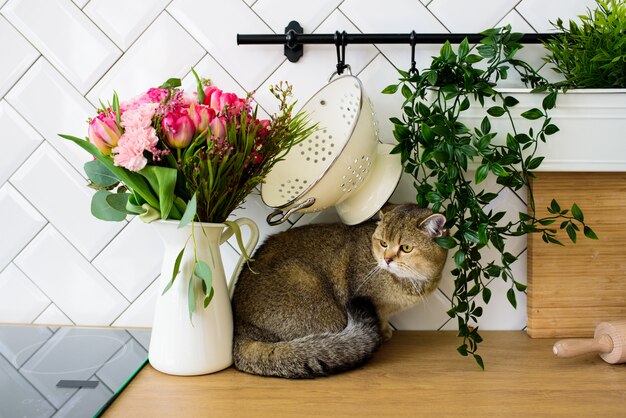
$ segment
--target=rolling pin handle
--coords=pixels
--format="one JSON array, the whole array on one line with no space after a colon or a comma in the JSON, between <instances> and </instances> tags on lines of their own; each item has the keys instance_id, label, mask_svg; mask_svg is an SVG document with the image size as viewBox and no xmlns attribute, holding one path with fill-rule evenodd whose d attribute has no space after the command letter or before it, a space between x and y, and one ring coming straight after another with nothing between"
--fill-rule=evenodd
<instances>
[{"instance_id":1,"label":"rolling pin handle","mask_svg":"<svg viewBox=\"0 0 626 418\"><path fill-rule=\"evenodd\" d=\"M612 338L605 334L604 334L596 338L565 339L556 342L553 347L553 353L560 358L569 358L584 354L595 352L605 353L609 353L613 351L614 346Z\"/></svg>"}]
</instances>

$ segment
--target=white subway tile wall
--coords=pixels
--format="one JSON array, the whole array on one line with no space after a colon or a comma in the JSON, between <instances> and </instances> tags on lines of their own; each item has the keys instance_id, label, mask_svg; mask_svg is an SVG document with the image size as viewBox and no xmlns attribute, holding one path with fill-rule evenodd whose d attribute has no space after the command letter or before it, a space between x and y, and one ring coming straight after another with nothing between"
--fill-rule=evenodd
<instances>
[{"instance_id":1,"label":"white subway tile wall","mask_svg":"<svg viewBox=\"0 0 626 418\"><path fill-rule=\"evenodd\" d=\"M293 83L296 98L302 104L324 84L335 68L336 52L332 45L306 45L304 57L297 63L287 62L281 45L236 46L236 33L281 33L290 20L299 20L306 33L332 33L345 30L350 33L469 32L509 23L519 32L551 30L550 20L572 18L593 5L593 0L508 0L499 2L454 0L320 0L231 0L227 1L159 0L126 1L122 0L0 0L0 123L0 312L0 323L77 324L82 325L150 326L153 314L162 249L152 229L137 219L119 223L101 222L90 217L90 197L82 167L91 157L73 144L59 138L58 133L86 136L86 119L92 115L100 99L109 100L114 89L123 97L132 97L170 77L182 77L185 88L193 88L192 66L223 89L241 94L254 89L263 114L276 110L267 86L284 79ZM380 90L397 79L396 67L406 70L410 64L410 51L407 45L348 45L345 59L362 82L375 107L382 141L394 143L388 118L398 114L402 99L380 94ZM396 316L392 322L397 329L454 329L457 325L446 316L454 286L450 273L446 274L438 291L418 306ZM526 324L525 300L520 295L516 311L503 297L509 285L498 279L489 284L494 294L480 323L483 329L523 329ZM305 223L338 221L334 210L302 216L279 227L269 227L264 220L271 210L263 205L257 190L233 216L247 216L258 222L262 236ZM504 192L493 202L494 210L506 210L512 217L525 208L523 197ZM511 241L510 251L521 256L514 268L517 280L526 282L525 239ZM404 177L392 197L393 202L414 201L412 179ZM228 278L239 255L233 240L222 247ZM418 67L424 67L440 46L422 45L416 51ZM542 47L532 46L523 51L525 58L540 66ZM489 183L488 189L498 192L500 187ZM493 252L485 251L484 258L494 257Z\"/></svg>"}]
</instances>

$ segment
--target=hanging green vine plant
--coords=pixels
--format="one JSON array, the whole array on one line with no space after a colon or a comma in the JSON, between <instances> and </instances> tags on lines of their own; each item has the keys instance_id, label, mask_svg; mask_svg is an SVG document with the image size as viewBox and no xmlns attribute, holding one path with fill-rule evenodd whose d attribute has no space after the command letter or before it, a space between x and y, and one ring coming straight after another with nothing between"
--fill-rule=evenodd
<instances>
[{"instance_id":1,"label":"hanging green vine plant","mask_svg":"<svg viewBox=\"0 0 626 418\"><path fill-rule=\"evenodd\" d=\"M522 35L514 32L508 27L486 30L475 54L466 39L455 50L447 41L428 69L420 73L400 71L400 83L386 87L382 93L393 94L399 91L404 97L401 117L391 118L398 143L393 152L401 155L405 172L414 177L417 203L445 213L451 234L437 239L438 244L452 252L455 264L452 274L455 278L452 305L447 315L458 320L459 337L464 341L457 349L462 356L472 355L482 369L485 365L477 350L482 339L479 333L478 320L482 314L482 309L473 298L480 295L486 304L491 298L491 291L487 285L491 279L500 278L511 285L505 295L513 307L517 307L516 292L525 292L526 286L514 278L511 266L518 258L507 250L507 238L539 232L545 242L563 245L557 237L559 229L565 231L572 242L576 242L577 233L581 231L589 238L598 239L592 229L585 224L583 212L576 204L565 210L553 199L549 209L550 216L537 219L531 184L534 170L544 161L538 154L539 144L560 130L552 121L548 112L556 105L557 92L527 63L514 57L523 46L518 42ZM494 89L499 80L506 79L510 71L518 72L522 81L544 95L541 108L532 108L520 114L536 128L521 129L515 122L513 111L519 100ZM520 213L516 221L504 221L505 212L494 212L486 208L498 195L481 189L483 181L494 175L497 183L515 192L528 190L528 213ZM473 107L485 108L486 113L479 126L467 126L463 113ZM489 245L499 252L499 260L486 262L481 257L481 249ZM495 132L492 128L493 117L508 121L508 132ZM467 174L470 169L476 173Z\"/></svg>"}]
</instances>

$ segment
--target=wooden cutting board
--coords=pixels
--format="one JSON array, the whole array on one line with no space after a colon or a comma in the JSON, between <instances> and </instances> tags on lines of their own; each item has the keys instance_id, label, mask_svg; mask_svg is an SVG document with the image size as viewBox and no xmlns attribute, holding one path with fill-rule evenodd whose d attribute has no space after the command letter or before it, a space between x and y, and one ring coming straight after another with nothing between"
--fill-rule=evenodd
<instances>
[{"instance_id":1,"label":"wooden cutting board","mask_svg":"<svg viewBox=\"0 0 626 418\"><path fill-rule=\"evenodd\" d=\"M594 230L600 239L596 241L584 237L581 230L577 244L572 244L563 230L560 239L566 247L543 243L540 234L532 234L528 239L528 325L527 332L531 337L552 338L593 336L595 326L601 321L626 318L626 173L560 173L539 172L533 186L538 216L548 215L547 208L554 197L561 205L562 209L570 208L575 201L583 211L586 223Z\"/></svg>"}]
</instances>

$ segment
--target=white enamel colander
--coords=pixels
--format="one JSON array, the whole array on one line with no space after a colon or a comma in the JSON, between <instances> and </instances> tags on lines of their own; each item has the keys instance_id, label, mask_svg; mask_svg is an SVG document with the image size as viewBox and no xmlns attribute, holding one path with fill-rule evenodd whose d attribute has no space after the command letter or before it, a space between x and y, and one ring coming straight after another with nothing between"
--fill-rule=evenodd
<instances>
[{"instance_id":1,"label":"white enamel colander","mask_svg":"<svg viewBox=\"0 0 626 418\"><path fill-rule=\"evenodd\" d=\"M402 172L400 156L390 154L393 145L379 143L376 122L370 100L366 95L359 79L351 75L344 75L333 79L313 96L301 109L310 116L313 123L318 122L318 129L302 142L292 148L283 160L275 164L261 187L261 195L265 204L276 209L266 220L271 225L282 223L294 212L304 213L315 212L334 206L344 224L352 225L365 221L375 214L389 198L397 185Z\"/></svg>"}]
</instances>

